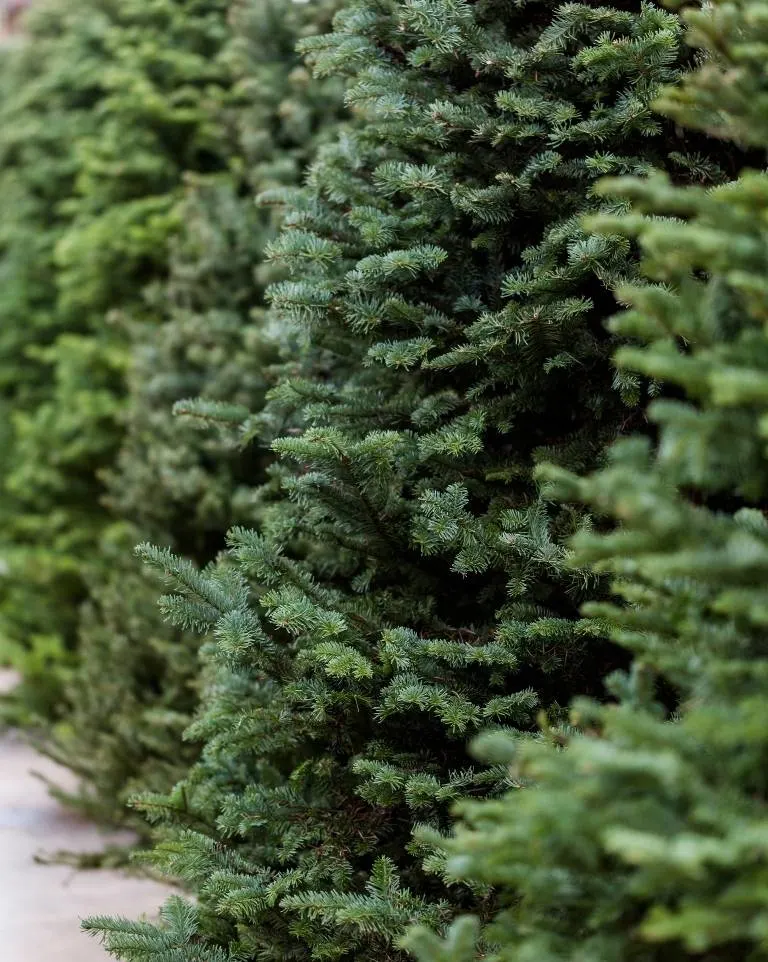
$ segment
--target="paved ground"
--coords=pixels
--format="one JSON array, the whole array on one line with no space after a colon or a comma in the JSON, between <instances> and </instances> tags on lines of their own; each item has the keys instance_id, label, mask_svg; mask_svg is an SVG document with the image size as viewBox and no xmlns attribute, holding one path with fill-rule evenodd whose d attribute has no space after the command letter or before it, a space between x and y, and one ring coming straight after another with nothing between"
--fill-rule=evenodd
<instances>
[{"instance_id":1,"label":"paved ground","mask_svg":"<svg viewBox=\"0 0 768 962\"><path fill-rule=\"evenodd\" d=\"M79 932L79 919L92 914L117 914L135 918L144 915L154 915L167 892L162 886L149 880L127 877L116 871L76 871L69 867L36 864L33 857L37 852L72 851L96 851L104 845L106 836L84 820L67 812L48 796L45 786L29 772L33 769L53 778L60 784L68 784L67 772L35 753L14 733L0 734L0 942L2 962L107 962L108 958L96 940ZM11 676L0 670L0 689L9 687ZM118 836L111 835L109 841L122 841Z\"/></svg>"}]
</instances>

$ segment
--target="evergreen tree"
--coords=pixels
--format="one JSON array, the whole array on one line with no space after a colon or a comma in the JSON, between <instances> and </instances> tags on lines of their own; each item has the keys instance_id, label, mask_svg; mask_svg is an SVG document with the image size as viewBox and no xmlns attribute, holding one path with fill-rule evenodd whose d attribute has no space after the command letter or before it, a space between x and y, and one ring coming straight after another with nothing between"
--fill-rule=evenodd
<instances>
[{"instance_id":1,"label":"evergreen tree","mask_svg":"<svg viewBox=\"0 0 768 962\"><path fill-rule=\"evenodd\" d=\"M224 546L224 533L234 522L255 523L261 509L252 496L254 482L264 480L269 453L260 445L243 446L231 422L238 412L259 409L278 358L276 333L269 330L264 317L264 287L272 270L262 263L264 246L274 233L275 215L254 205L257 190L298 183L311 146L332 129L341 98L334 83L311 84L294 51L298 37L330 26L330 4L299 5L283 0L237 5L231 14L235 33L221 53L231 78L228 97L219 104L219 124L229 137L218 146L227 168L222 174L188 175L178 217L182 227L171 243L169 277L153 285L146 298L160 325L132 324L124 441L105 485L111 518L99 544L103 573L91 581L78 636L78 663L67 689L67 715L45 750L83 777L79 797L68 799L103 819L126 820L125 801L137 791L167 791L197 756L197 746L181 739L196 701L198 684L197 635L165 627L156 604L157 590L130 552L141 538L152 538L205 564ZM132 819L134 827L147 831L144 819Z\"/></svg>"},{"instance_id":2,"label":"evergreen tree","mask_svg":"<svg viewBox=\"0 0 768 962\"><path fill-rule=\"evenodd\" d=\"M16 232L26 208L10 206L4 223L3 268L12 279L3 297L8 324L9 362L21 357L20 373L10 373L7 400L10 412L0 513L9 520L1 533L6 570L0 585L0 629L6 644L34 654L25 664L29 682L38 666L45 685L57 679L45 660L75 646L79 603L85 598L87 582L105 569L97 544L108 520L101 472L115 458L125 414L126 378L130 362L127 323L155 324L157 317L142 292L150 282L167 277L170 239L178 232L184 170L211 173L225 168L217 103L225 96L229 72L219 55L227 35L226 0L85 0L74 15L61 0L48 0L30 20L27 47L7 60L9 95L3 126L7 147L0 158L0 174L36 218ZM60 693L54 686L49 711L61 707Z\"/></svg>"},{"instance_id":3,"label":"evergreen tree","mask_svg":"<svg viewBox=\"0 0 768 962\"><path fill-rule=\"evenodd\" d=\"M411 836L418 822L445 830L453 799L497 791L509 781L504 767L472 766L465 757L465 739L490 723L529 733L540 704L556 712L575 689L596 692L615 655L593 624L578 618L580 600L601 594L595 578L568 566L565 540L581 524L579 511L539 496L531 472L545 458L579 470L595 464L605 443L632 417L640 387L636 377L614 379L603 321L612 308L611 285L636 269L630 242L590 237L581 229L581 214L601 208L592 188L601 172L640 173L656 166L704 183L720 176L705 137L683 135L651 114L649 101L688 64L677 17L648 5L632 8L437 0L361 2L342 9L332 34L302 44L318 76L345 75L355 122L317 155L304 190L267 191L264 201L286 208L286 228L270 252L291 274L271 289L274 315L296 354L264 410L243 420L243 437L272 438L283 497L265 507L258 528L234 527L226 557L205 572L162 549L144 546L141 555L168 575L175 589L161 604L176 626L207 631L212 678L190 736L204 740L202 761L172 793L141 802L150 816L171 824L152 861L196 891L195 905L171 899L160 927L120 920L92 919L112 953L125 960L395 958L395 940L413 918L436 924L479 900L471 887L445 887L441 853Z\"/></svg>"},{"instance_id":4,"label":"evergreen tree","mask_svg":"<svg viewBox=\"0 0 768 962\"><path fill-rule=\"evenodd\" d=\"M768 395L768 285L768 179L763 166L768 137L768 10L765 0L719 0L705 9L687 12L691 41L704 50L704 67L663 96L659 109L677 121L756 149L761 172L746 169L736 181L713 190L672 185L666 177L609 180L600 191L633 203L626 217L598 219L593 225L605 237L637 238L644 253L648 282L629 285L620 293L630 308L612 321L613 330L637 342L617 353L621 369L655 379L670 395L649 408L658 440L635 437L617 443L607 467L583 480L553 468L544 473L561 497L583 500L618 526L603 533L581 532L574 543L577 562L614 576L615 602L589 606L589 610L635 658L631 671L610 679L617 703L603 706L580 698L571 712L578 733L546 724L540 741L519 748L506 736L487 736L480 750L509 768L516 787L502 799L468 804L449 848L449 873L475 885L497 887L503 908L481 935L482 955L517 962L628 962L757 962L768 958L765 828L768 811L764 770L768 745L768 666L765 637L768 560L766 418ZM408 942L421 961L476 959L477 921L463 919L443 941L421 929Z\"/></svg>"},{"instance_id":5,"label":"evergreen tree","mask_svg":"<svg viewBox=\"0 0 768 962\"><path fill-rule=\"evenodd\" d=\"M17 659L21 641L36 654L26 659L27 697L34 706L45 710L52 696L45 663L59 649L59 638L72 638L77 605L83 594L71 547L73 532L50 502L46 502L48 551L39 550L38 532L40 516L29 512L29 494L18 456L19 420L50 396L51 378L48 354L57 335L55 249L69 222L60 201L73 193L79 164L68 146L94 130L96 106L104 96L103 71L106 55L106 18L98 5L48 2L38 6L29 19L30 42L3 52L0 64L0 191L4 199L0 225L0 444L3 454L0 464L0 660ZM49 456L37 469L45 472Z\"/></svg>"}]
</instances>

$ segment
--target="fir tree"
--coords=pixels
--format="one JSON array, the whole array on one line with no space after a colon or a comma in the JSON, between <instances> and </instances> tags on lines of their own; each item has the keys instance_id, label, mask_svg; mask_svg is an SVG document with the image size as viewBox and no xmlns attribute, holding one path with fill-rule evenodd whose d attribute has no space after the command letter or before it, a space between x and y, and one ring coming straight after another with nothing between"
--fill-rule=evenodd
<instances>
[{"instance_id":1,"label":"fir tree","mask_svg":"<svg viewBox=\"0 0 768 962\"><path fill-rule=\"evenodd\" d=\"M171 794L142 801L149 816L172 825L152 860L196 891L196 905L169 902L163 927L97 918L86 926L103 934L110 952L126 960L392 958L403 927L416 918L435 925L479 901L472 887L445 887L441 852L411 835L418 822L443 831L454 799L496 791L509 783L505 768L470 764L463 748L468 737L491 724L531 733L539 705L555 711L576 689L599 693L601 678L616 656L596 625L578 618L580 601L601 594L595 578L569 566L565 541L581 523L579 511L539 496L531 472L545 458L579 470L593 465L633 412L640 391L636 377L614 379L603 321L612 308L611 285L636 269L630 242L587 236L579 218L602 207L592 188L601 173L641 173L655 166L704 183L720 176L705 137L685 136L652 115L648 102L687 65L677 16L646 5L633 8L387 0L349 4L336 18L334 33L302 44L318 76L345 74L355 122L317 156L304 190L266 192L265 202L286 208L286 228L270 253L291 275L271 288L275 317L296 344L296 361L272 392L265 410L243 420L243 437L273 437L283 497L264 511L259 528L235 527L222 562L204 571L164 550L144 545L141 556L168 575L174 588L161 605L174 624L212 633L206 649L215 676L188 736L204 740L202 761Z\"/></svg>"},{"instance_id":2,"label":"fir tree","mask_svg":"<svg viewBox=\"0 0 768 962\"><path fill-rule=\"evenodd\" d=\"M255 524L262 510L252 488L264 479L270 453L261 445L242 446L236 426L244 411L260 409L267 386L276 376L278 338L264 319L264 286L274 270L263 264L263 249L274 232L276 215L255 205L254 194L261 189L297 184L311 147L332 128L341 102L336 83L311 84L294 51L298 37L329 26L331 6L316 3L309 8L282 0L237 5L231 15L235 32L221 53L230 76L228 97L217 106L219 127L229 135L218 147L228 169L221 174L189 174L177 217L182 226L170 245L169 275L145 293L159 324L134 323L130 329L132 362L128 377L124 440L106 484L110 522L99 542L102 575L91 580L78 635L78 663L67 689L67 716L44 748L83 777L79 797L66 798L101 818L121 821L130 817L124 804L135 792L168 790L196 758L197 745L181 740L199 689L196 635L165 627L156 604L156 581L143 575L130 549L141 539L152 538L205 564L224 547L224 533L234 522ZM131 817L132 826L146 832L146 821Z\"/></svg>"},{"instance_id":3,"label":"fir tree","mask_svg":"<svg viewBox=\"0 0 768 962\"><path fill-rule=\"evenodd\" d=\"M47 501L47 551L38 550L39 516L30 513L29 494L19 461L18 442L21 420L50 394L51 379L47 353L58 332L56 314L55 249L69 221L61 210L61 200L73 192L79 164L68 146L94 129L96 106L104 96L103 69L106 58L106 19L95 5L50 2L38 7L29 21L30 43L4 51L0 63L0 191L4 199L0 227L0 446L3 452L0 467L0 659L18 659L21 641L25 647L26 698L33 708L46 712L56 697L48 680L48 661L59 653L61 639L72 639L77 606L84 593L71 550L73 531ZM48 456L37 471L45 472Z\"/></svg>"},{"instance_id":4,"label":"fir tree","mask_svg":"<svg viewBox=\"0 0 768 962\"><path fill-rule=\"evenodd\" d=\"M658 440L635 437L618 442L605 469L582 480L555 468L544 473L561 497L584 500L617 527L601 534L583 531L574 542L576 560L615 577L616 602L591 605L588 611L635 657L631 671L610 679L617 703L605 706L580 698L571 710L575 734L547 724L538 743L519 749L506 737L488 736L481 751L509 768L515 784L536 783L497 800L468 804L449 850L449 872L475 885L497 887L504 908L481 934L482 955L518 962L580 959L584 962L755 962L768 958L765 851L768 664L765 645L768 469L765 442L768 369L766 260L768 256L768 175L747 168L735 182L710 190L672 185L666 177L609 180L600 191L633 203L627 216L593 221L601 236L638 239L644 253L648 282L631 284L620 291L629 308L612 322L612 329L636 341L616 355L621 370L655 379L669 395L649 408ZM705 51L704 67L662 96L659 109L678 122L756 149L761 167L768 141L768 6L764 0L726 0L686 14L691 42ZM477 921L463 919L443 941L421 929L408 942L422 962L476 958Z\"/></svg>"},{"instance_id":5,"label":"fir tree","mask_svg":"<svg viewBox=\"0 0 768 962\"><path fill-rule=\"evenodd\" d=\"M24 664L29 682L42 659L42 679L54 685L49 711L62 709L56 673L45 663L51 655L75 648L79 604L87 594L86 583L106 569L97 546L108 520L101 472L116 457L125 411L129 323L155 324L157 318L142 292L150 282L167 277L170 239L178 232L184 170L206 173L225 169L217 104L226 94L229 71L219 56L228 31L226 0L84 0L72 14L69 3L51 0L30 18L27 45L6 62L9 95L3 126L5 143L0 174L26 207L4 206L3 270L13 279L2 295L8 322L9 366L21 357L20 372L10 374L7 402L10 412L0 511L9 522L2 527L3 556L7 567L0 585L0 623L4 643L33 654ZM36 218L17 232L15 223L28 212Z\"/></svg>"}]
</instances>

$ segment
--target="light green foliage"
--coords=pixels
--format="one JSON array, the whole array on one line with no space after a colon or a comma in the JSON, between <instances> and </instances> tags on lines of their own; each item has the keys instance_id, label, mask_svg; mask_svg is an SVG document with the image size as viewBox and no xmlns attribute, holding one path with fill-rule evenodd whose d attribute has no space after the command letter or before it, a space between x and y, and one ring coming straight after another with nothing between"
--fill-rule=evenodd
<instances>
[{"instance_id":1,"label":"light green foliage","mask_svg":"<svg viewBox=\"0 0 768 962\"><path fill-rule=\"evenodd\" d=\"M0 444L3 454L0 464L0 599L0 656L4 661L19 654L18 642L23 639L36 653L26 661L27 695L33 706L45 712L56 698L48 673L48 660L60 652L60 638L72 638L77 605L83 594L74 554L74 544L80 537L92 537L98 514L74 519L58 506L62 492L54 479L59 461L65 462L85 440L69 435L53 458L50 444L35 465L22 460L20 450L30 451L29 415L56 390L49 362L52 345L60 329L54 307L57 295L54 263L56 246L69 225L60 201L73 193L79 163L68 148L71 141L88 135L95 125L94 107L104 95L102 72L106 56L107 4L77 5L49 2L29 16L29 29L35 43L3 51L0 67L0 192L3 198L0 222ZM66 493L75 502L93 501L93 485L73 476ZM69 343L65 347L78 361L67 379L74 395L82 381L84 356ZM33 476L40 482L30 490Z\"/></svg>"},{"instance_id":2,"label":"light green foliage","mask_svg":"<svg viewBox=\"0 0 768 962\"><path fill-rule=\"evenodd\" d=\"M606 707L580 698L571 711L578 735L547 728L539 744L518 748L507 738L487 737L477 751L509 766L513 778L536 783L497 800L462 805L463 819L448 846L448 869L452 876L498 887L503 908L487 928L465 918L443 940L420 928L407 941L422 962L475 958L477 936L484 956L518 962L682 962L757 962L768 958L765 839L768 666L765 641L768 562L766 427L768 370L766 258L768 254L768 175L746 169L735 182L714 189L674 186L665 178L608 180L600 193L632 200L631 214L592 221L600 236L638 239L648 280L628 285L619 292L629 308L612 321L612 329L634 341L616 355L621 369L655 378L668 396L652 404L648 413L659 434L654 443L636 436L616 444L606 468L584 479L551 467L541 473L555 495L587 502L616 528L575 538L575 559L613 577L616 601L587 608L635 658L632 671L610 679L617 702ZM723 1L687 14L691 40L708 52L702 68L662 95L659 108L678 121L760 149L754 160L762 165L768 138L768 5L762 0Z\"/></svg>"},{"instance_id":3,"label":"light green foliage","mask_svg":"<svg viewBox=\"0 0 768 962\"><path fill-rule=\"evenodd\" d=\"M579 604L605 593L592 573L570 566L565 543L586 521L584 511L540 497L532 471L544 459L578 471L598 463L603 447L635 414L641 381L614 377L603 321L616 307L609 287L637 271L629 241L589 237L580 224L583 212L618 209L593 193L601 173L640 173L654 165L705 184L721 176L704 136L685 136L652 114L648 101L689 62L676 16L648 5L626 10L578 5L367 0L343 7L332 32L301 44L317 76L345 77L352 122L316 155L303 190L268 189L262 201L285 210L285 228L268 250L287 276L270 287L274 322L291 355L264 408L243 419L243 437L268 438L276 455L258 522L235 526L219 564L202 569L162 547L142 546L141 557L168 576L170 591L160 606L175 626L206 632L205 655L211 673L200 712L187 735L203 742L202 760L172 792L138 802L165 829L151 863L184 880L197 896L182 925L135 928L118 920L88 922L115 955L130 962L212 958L273 960L398 959L397 941L409 920L437 926L470 906L490 913L494 902L482 886L445 885L444 856L432 840L413 837L418 825L445 832L456 797L499 793L511 783L505 767L473 764L465 754L466 739L492 724L524 742L535 737L535 716L543 705L557 717L574 690L602 694L602 678L618 657L595 624L579 619Z\"/></svg>"},{"instance_id":4,"label":"light green foliage","mask_svg":"<svg viewBox=\"0 0 768 962\"><path fill-rule=\"evenodd\" d=\"M129 360L127 324L156 322L157 317L142 293L149 282L167 276L170 238L177 232L185 169L205 173L225 168L218 109L228 72L218 56L227 33L225 0L88 0L72 12L70 3L48 0L30 20L26 45L3 65L5 96L0 174L22 206L3 204L3 271L14 280L2 294L10 352L6 365L20 364L20 374L6 379L9 420L0 507L3 518L2 548L7 567L0 585L0 630L4 644L19 652L51 653L75 647L78 606L86 593L86 583L107 569L97 545L107 520L102 471L114 458L122 432ZM52 692L45 714L62 708L60 691ZM46 684L56 680L51 666L42 673ZM31 256L30 243L40 248L38 256Z\"/></svg>"}]
</instances>

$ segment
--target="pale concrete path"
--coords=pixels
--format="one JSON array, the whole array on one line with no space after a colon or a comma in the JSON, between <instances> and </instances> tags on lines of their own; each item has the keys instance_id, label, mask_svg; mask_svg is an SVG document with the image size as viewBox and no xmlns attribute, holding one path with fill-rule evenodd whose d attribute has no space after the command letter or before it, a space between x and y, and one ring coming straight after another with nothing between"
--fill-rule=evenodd
<instances>
[{"instance_id":1,"label":"pale concrete path","mask_svg":"<svg viewBox=\"0 0 768 962\"><path fill-rule=\"evenodd\" d=\"M106 842L125 842L126 836L105 835L86 821L68 812L48 796L45 785L30 773L32 769L54 779L58 784L72 785L70 773L37 754L14 733L0 734L0 958L5 962L105 962L109 959L98 941L80 932L79 919L92 915L154 916L169 890L152 880L130 877L113 870L79 871L67 866L35 864L34 857L37 852L76 851L91 852L100 850ZM8 688L12 676L0 670L0 690Z\"/></svg>"}]
</instances>

